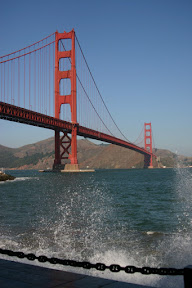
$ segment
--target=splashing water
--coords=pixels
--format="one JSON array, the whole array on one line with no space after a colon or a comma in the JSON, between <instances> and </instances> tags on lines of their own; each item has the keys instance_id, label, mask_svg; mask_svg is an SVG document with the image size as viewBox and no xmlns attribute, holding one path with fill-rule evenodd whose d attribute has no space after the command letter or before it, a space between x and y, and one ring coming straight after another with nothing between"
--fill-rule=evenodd
<instances>
[{"instance_id":1,"label":"splashing water","mask_svg":"<svg viewBox=\"0 0 192 288\"><path fill-rule=\"evenodd\" d=\"M39 174L35 171L15 172L21 179L25 178L25 181L16 181L1 185L0 192L1 207L0 222L0 247L48 256L83 261L89 261L93 263L102 262L108 265L116 263L122 266L131 265L141 267L147 266L154 267L168 267L183 268L192 263L191 247L192 237L192 205L192 169L169 169L145 171L133 169L135 170L98 171L94 174L64 175L51 173ZM181 276L176 277L152 275L145 276L138 273L130 275L123 272L117 273L112 273L108 271L100 272L92 270L89 271L72 267L68 268L57 266L57 269L61 269L123 281L156 287L171 287L178 288L183 287L183 280ZM36 265L43 265L55 268L52 264L41 264L36 261Z\"/></svg>"}]
</instances>

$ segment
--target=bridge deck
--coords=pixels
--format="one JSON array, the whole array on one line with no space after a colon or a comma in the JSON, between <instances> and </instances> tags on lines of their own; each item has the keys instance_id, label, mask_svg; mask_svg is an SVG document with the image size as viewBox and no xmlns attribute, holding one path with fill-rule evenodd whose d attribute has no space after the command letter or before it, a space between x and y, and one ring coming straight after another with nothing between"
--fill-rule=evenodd
<instances>
[{"instance_id":1,"label":"bridge deck","mask_svg":"<svg viewBox=\"0 0 192 288\"><path fill-rule=\"evenodd\" d=\"M95 288L99 287L116 288L150 288L145 286L127 283L111 280L79 274L51 269L37 266L10 261L0 259L0 288L17 288L15 287L23 288L84 288Z\"/></svg>"},{"instance_id":2,"label":"bridge deck","mask_svg":"<svg viewBox=\"0 0 192 288\"><path fill-rule=\"evenodd\" d=\"M71 134L73 123L69 122L52 117L16 106L2 102L0 102L0 119L4 119L12 121L23 123L30 125L37 126L54 130L65 131ZM102 141L113 144L133 150L144 155L152 156L156 157L155 155L136 145L130 142L128 142L110 135L103 133L75 124L77 127L77 135L81 136Z\"/></svg>"}]
</instances>

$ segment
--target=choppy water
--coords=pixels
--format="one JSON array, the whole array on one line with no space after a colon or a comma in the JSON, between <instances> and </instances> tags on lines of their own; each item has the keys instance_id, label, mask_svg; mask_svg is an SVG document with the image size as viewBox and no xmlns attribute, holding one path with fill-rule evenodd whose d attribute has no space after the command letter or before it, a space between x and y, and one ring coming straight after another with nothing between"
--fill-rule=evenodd
<instances>
[{"instance_id":1,"label":"choppy water","mask_svg":"<svg viewBox=\"0 0 192 288\"><path fill-rule=\"evenodd\" d=\"M118 170L99 170L94 173L65 174L53 173L40 173L36 171L9 171L12 175L17 176L16 180L0 183L0 247L9 249L18 250L39 255L44 255L82 261L89 261L93 263L102 262L106 264L132 265L136 266L167 267L183 268L192 263L192 168L188 169ZM183 287L183 278L179 276L162 277L154 275L147 276L138 274L128 275L123 272L117 273L80 270L76 268L66 268L65 270L94 275L134 283L140 283L157 287ZM54 268L63 269L63 267L42 264Z\"/></svg>"}]
</instances>

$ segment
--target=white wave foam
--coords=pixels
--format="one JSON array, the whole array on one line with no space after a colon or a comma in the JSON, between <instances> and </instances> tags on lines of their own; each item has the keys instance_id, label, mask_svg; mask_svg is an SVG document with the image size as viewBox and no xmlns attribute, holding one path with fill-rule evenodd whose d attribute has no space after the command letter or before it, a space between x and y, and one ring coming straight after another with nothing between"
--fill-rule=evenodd
<instances>
[{"instance_id":1,"label":"white wave foam","mask_svg":"<svg viewBox=\"0 0 192 288\"><path fill-rule=\"evenodd\" d=\"M0 181L0 184L10 183L14 182L23 181L34 179L32 180L39 180L39 177L16 177L14 180Z\"/></svg>"},{"instance_id":2,"label":"white wave foam","mask_svg":"<svg viewBox=\"0 0 192 288\"><path fill-rule=\"evenodd\" d=\"M179 288L183 287L183 276L170 276L148 275L143 275L139 273L127 274L123 271L117 273L113 273L108 270L102 272L94 269L88 270L66 266L58 265L53 265L49 263L40 263L36 260L32 262L26 259L21 260L14 257L13 258L5 255L0 255L0 258L25 263L29 263L33 265L82 274L119 281L149 286L154 287ZM100 251L98 246L98 250L86 260L94 264L99 262L106 265L117 264L124 267L129 265L139 267L162 267L161 257L158 259L155 255L143 256L141 255L139 250L133 249L131 252L126 249L113 249L109 247L107 251L104 252ZM190 264L192 259L190 255L191 247L191 237L186 237L186 235L173 234L173 235L168 236L160 243L158 249L162 250L163 257L167 267L179 268L183 268L187 265L185 260L188 254L187 262ZM44 243L38 247L23 247L17 240L2 236L0 238L0 247L6 249L11 249L15 251L21 251L25 253L33 253L38 256L40 255L44 255L48 257L57 257L61 259L68 259L80 261L85 261L82 258L81 252L78 253L75 248L71 247L67 257L61 255L63 254L62 250L57 250L53 251L53 247L49 246ZM180 253L177 252L180 248Z\"/></svg>"},{"instance_id":3,"label":"white wave foam","mask_svg":"<svg viewBox=\"0 0 192 288\"><path fill-rule=\"evenodd\" d=\"M147 231L146 234L148 235L152 235L156 233L157 232L151 231Z\"/></svg>"},{"instance_id":4,"label":"white wave foam","mask_svg":"<svg viewBox=\"0 0 192 288\"><path fill-rule=\"evenodd\" d=\"M23 181L33 179L38 179L39 181L39 178L37 177L19 177L14 180L16 181Z\"/></svg>"}]
</instances>

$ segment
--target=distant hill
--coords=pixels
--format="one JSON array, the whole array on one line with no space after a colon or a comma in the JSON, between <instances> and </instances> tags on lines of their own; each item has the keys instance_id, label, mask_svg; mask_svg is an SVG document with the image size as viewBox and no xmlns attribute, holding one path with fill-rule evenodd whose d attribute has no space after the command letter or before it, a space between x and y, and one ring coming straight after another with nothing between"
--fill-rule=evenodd
<instances>
[{"instance_id":1,"label":"distant hill","mask_svg":"<svg viewBox=\"0 0 192 288\"><path fill-rule=\"evenodd\" d=\"M111 144L107 145L97 145L85 139L83 139L78 141L78 161L80 168L109 169L126 169L134 167L137 168L143 168L144 158L141 154L125 148ZM41 169L52 168L54 159L54 138L50 138L45 140L18 148L10 148L0 145L0 167L22 169ZM182 166L192 165L192 157L178 156L170 151L161 149L155 149L153 152L159 157L160 162L154 161L153 162L154 167L174 167L178 163Z\"/></svg>"}]
</instances>

